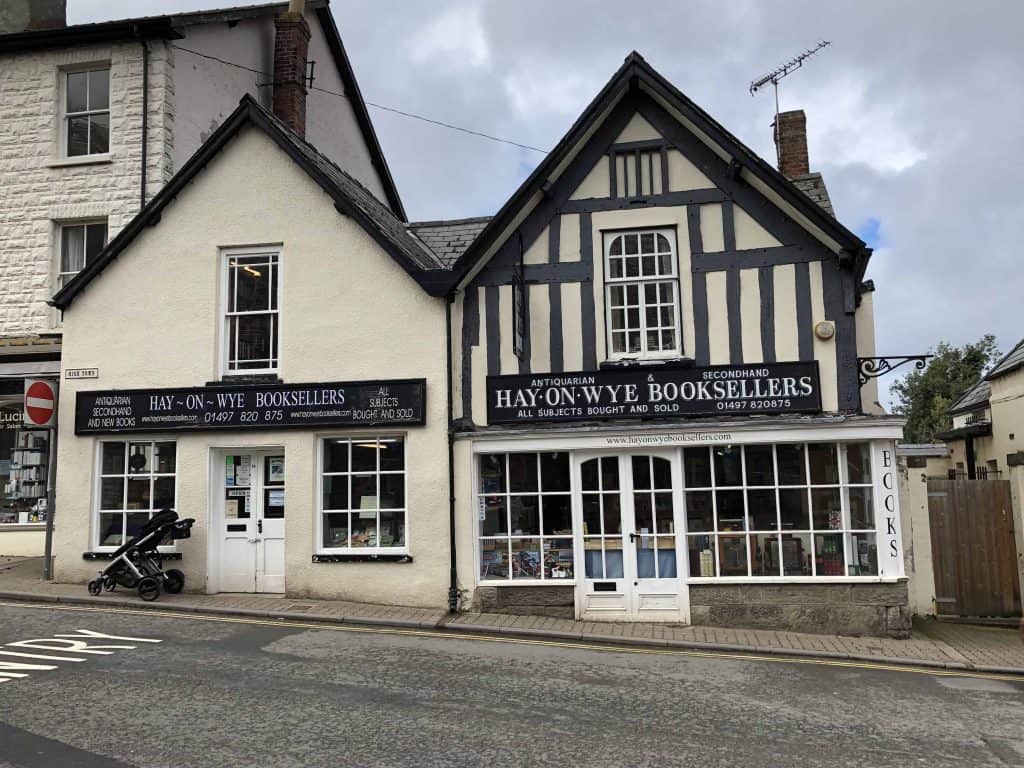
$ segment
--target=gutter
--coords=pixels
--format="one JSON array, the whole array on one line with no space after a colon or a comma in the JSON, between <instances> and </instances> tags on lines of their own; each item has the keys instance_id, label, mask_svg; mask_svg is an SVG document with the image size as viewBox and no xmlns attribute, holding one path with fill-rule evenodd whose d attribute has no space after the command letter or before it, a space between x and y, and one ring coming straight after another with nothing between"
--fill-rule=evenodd
<instances>
[{"instance_id":1,"label":"gutter","mask_svg":"<svg viewBox=\"0 0 1024 768\"><path fill-rule=\"evenodd\" d=\"M451 309L456 296L453 291L446 298L445 314L446 322L446 370L447 392L447 420L449 507L450 581L448 595L448 612L454 614L458 612L458 600L459 596L457 564L455 475L454 468L455 429L452 414L453 405L452 342Z\"/></svg>"}]
</instances>

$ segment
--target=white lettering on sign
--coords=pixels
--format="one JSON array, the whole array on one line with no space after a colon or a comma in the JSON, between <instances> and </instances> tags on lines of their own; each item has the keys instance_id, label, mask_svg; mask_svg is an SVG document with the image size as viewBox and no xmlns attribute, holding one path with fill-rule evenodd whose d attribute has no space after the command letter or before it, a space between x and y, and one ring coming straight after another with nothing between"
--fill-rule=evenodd
<instances>
[{"instance_id":1,"label":"white lettering on sign","mask_svg":"<svg viewBox=\"0 0 1024 768\"><path fill-rule=\"evenodd\" d=\"M21 648L61 653L95 655L112 655L117 650L134 650L139 643L159 643L163 640L156 639L113 635L84 629L77 629L74 634L59 634L49 638L30 639L7 643L3 648ZM56 665L38 664L0 660L0 683L28 676L26 672L41 671L50 671L60 668ZM86 659L75 656L60 656L5 650L0 650L0 655L49 661L66 662L82 662ZM117 643L104 642L98 644L95 640L110 641L122 641Z\"/></svg>"},{"instance_id":2,"label":"white lettering on sign","mask_svg":"<svg viewBox=\"0 0 1024 768\"><path fill-rule=\"evenodd\" d=\"M99 377L99 368L77 368L75 369L65 369L64 374L65 379L69 380L88 379L95 379Z\"/></svg>"}]
</instances>

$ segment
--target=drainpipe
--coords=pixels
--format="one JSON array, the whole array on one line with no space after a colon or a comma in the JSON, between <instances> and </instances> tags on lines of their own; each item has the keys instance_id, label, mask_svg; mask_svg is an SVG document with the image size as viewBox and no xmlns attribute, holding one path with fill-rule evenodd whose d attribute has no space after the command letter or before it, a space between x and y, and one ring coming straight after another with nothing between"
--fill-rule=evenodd
<instances>
[{"instance_id":1,"label":"drainpipe","mask_svg":"<svg viewBox=\"0 0 1024 768\"><path fill-rule=\"evenodd\" d=\"M450 613L456 613L458 609L459 590L458 585L456 529L456 506L454 459L454 441L453 400L451 308L456 295L452 292L446 298L446 357L448 441L449 524L450 564L450 580L448 596L448 608Z\"/></svg>"},{"instance_id":2,"label":"drainpipe","mask_svg":"<svg viewBox=\"0 0 1024 768\"><path fill-rule=\"evenodd\" d=\"M143 59L142 87L143 91L142 100L142 133L141 152L140 211L146 204L148 129L148 86L149 52L147 40L141 39Z\"/></svg>"}]
</instances>

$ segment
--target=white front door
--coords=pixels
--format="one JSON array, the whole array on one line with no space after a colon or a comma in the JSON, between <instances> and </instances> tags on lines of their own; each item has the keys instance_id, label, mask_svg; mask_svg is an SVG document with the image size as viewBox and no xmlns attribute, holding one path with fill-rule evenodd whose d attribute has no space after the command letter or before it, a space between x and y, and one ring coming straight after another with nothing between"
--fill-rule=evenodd
<instances>
[{"instance_id":1,"label":"white front door","mask_svg":"<svg viewBox=\"0 0 1024 768\"><path fill-rule=\"evenodd\" d=\"M227 452L221 455L220 523L223 533L220 568L220 592L259 592L284 593L284 518L285 514L284 451L245 452L240 450Z\"/></svg>"},{"instance_id":2,"label":"white front door","mask_svg":"<svg viewBox=\"0 0 1024 768\"><path fill-rule=\"evenodd\" d=\"M680 545L683 524L681 482L681 469L676 452L649 451L635 454L577 454L574 461L576 476L575 504L578 530L577 546L583 545L583 578L578 584L578 598L581 618L653 621L688 621L687 591L684 577L685 553Z\"/></svg>"}]
</instances>

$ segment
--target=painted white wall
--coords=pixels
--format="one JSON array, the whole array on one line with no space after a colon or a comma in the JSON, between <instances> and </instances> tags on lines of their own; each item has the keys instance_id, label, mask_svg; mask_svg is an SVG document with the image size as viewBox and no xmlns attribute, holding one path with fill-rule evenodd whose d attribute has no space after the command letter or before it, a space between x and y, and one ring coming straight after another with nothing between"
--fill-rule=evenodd
<instances>
[{"instance_id":1,"label":"painted white wall","mask_svg":"<svg viewBox=\"0 0 1024 768\"><path fill-rule=\"evenodd\" d=\"M446 428L444 301L429 296L355 222L337 213L330 198L261 131L250 127L232 141L164 212L160 224L147 230L78 297L66 314L64 367L99 367L99 380L63 382L57 489L59 511L55 536L56 574L59 581L80 581L94 574L97 566L80 558L92 545L96 439L73 435L75 392L88 389L200 386L218 377L219 290L221 247L281 243L281 378L287 383L423 377L427 379L426 426L406 429L409 547L414 563L313 564L317 436L347 433L343 430L226 431L185 433L178 437L178 504L180 515L198 518L192 539L180 543L191 587L203 588L206 578L211 448L284 445L286 458L286 587L289 594L437 607L445 604L448 568L448 496L445 464Z\"/></svg>"},{"instance_id":2,"label":"painted white wall","mask_svg":"<svg viewBox=\"0 0 1024 768\"><path fill-rule=\"evenodd\" d=\"M26 526L21 525L17 526L0 526L0 556L17 557L34 557L43 555L45 544L45 527L37 525Z\"/></svg>"}]
</instances>

